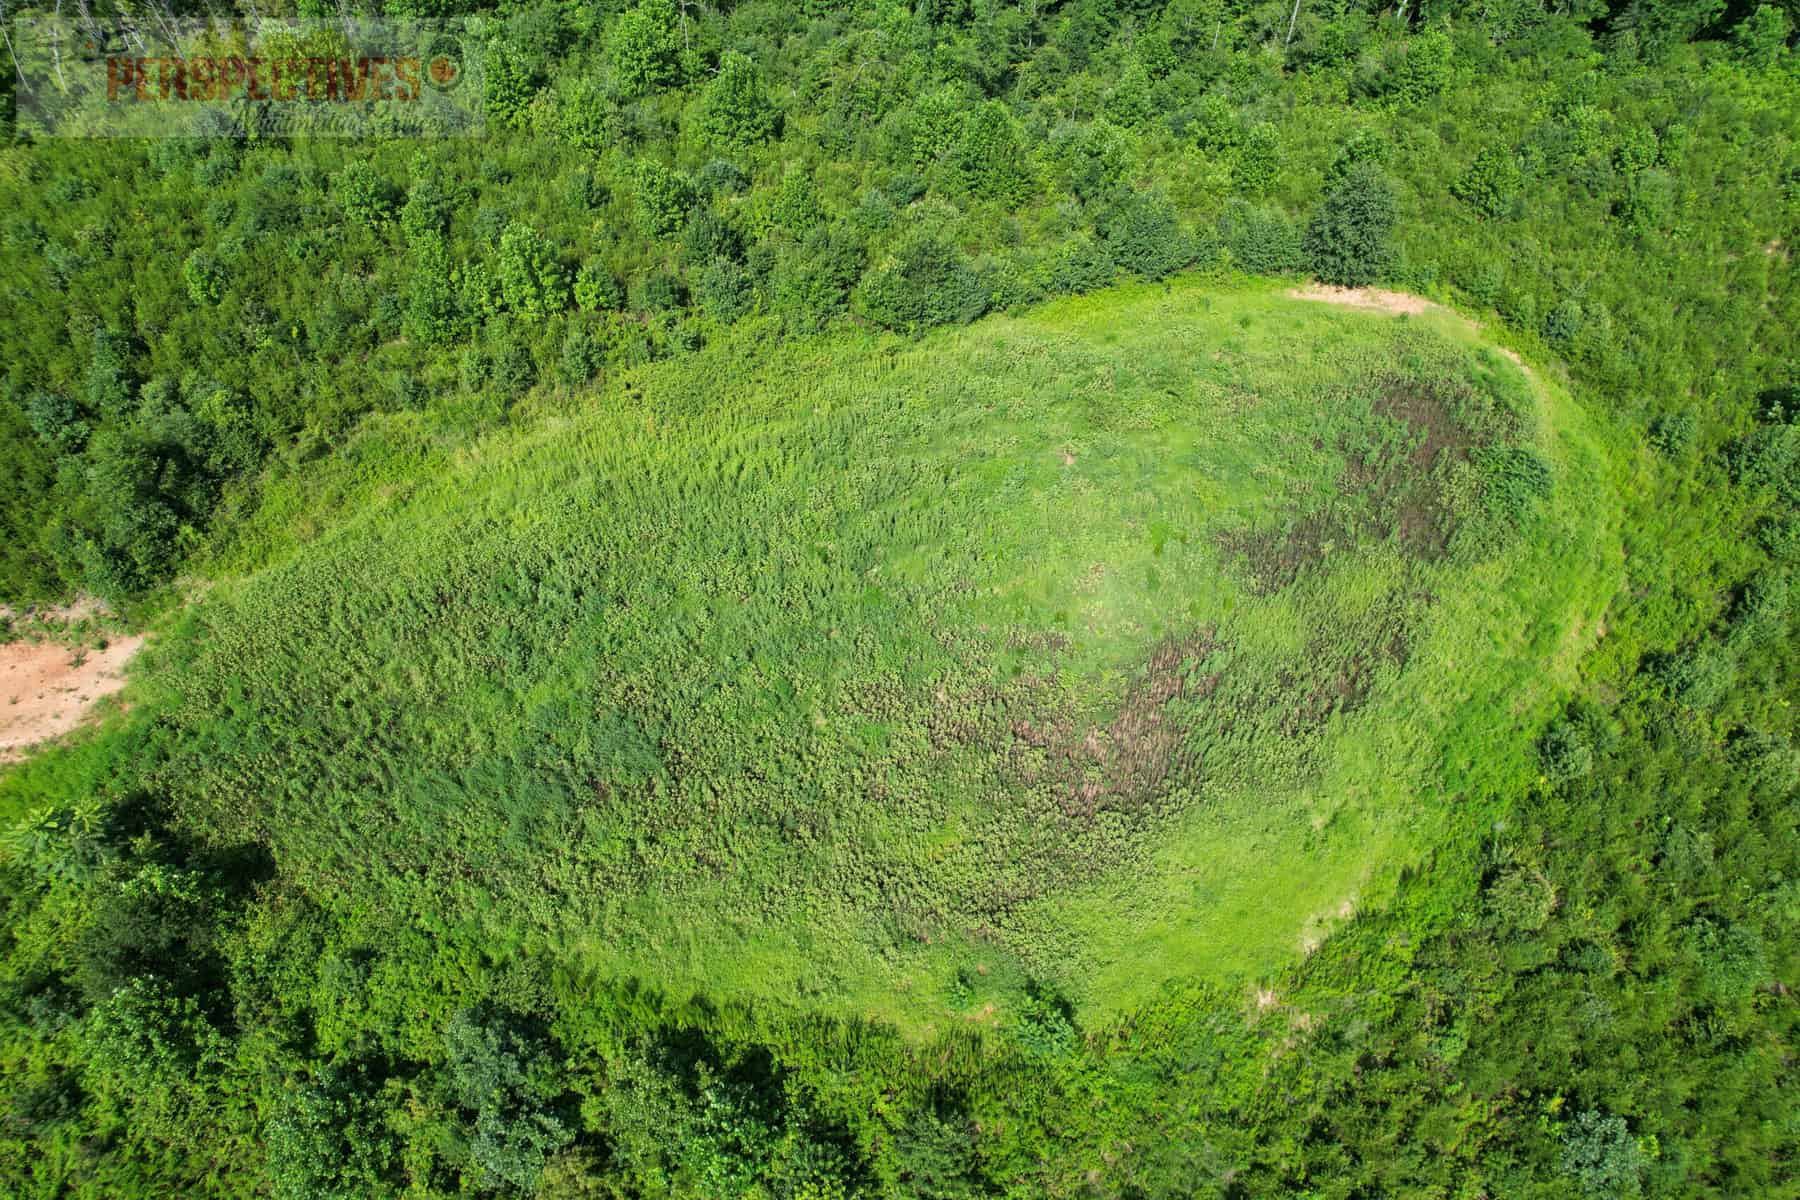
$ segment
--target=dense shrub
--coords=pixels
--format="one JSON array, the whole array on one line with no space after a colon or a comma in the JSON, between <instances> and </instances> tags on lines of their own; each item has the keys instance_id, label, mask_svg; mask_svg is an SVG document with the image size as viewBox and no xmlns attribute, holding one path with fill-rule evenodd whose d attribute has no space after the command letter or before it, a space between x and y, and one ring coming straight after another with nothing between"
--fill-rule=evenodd
<instances>
[{"instance_id":1,"label":"dense shrub","mask_svg":"<svg viewBox=\"0 0 1800 1200\"><path fill-rule=\"evenodd\" d=\"M857 312L888 329L913 333L937 325L966 323L981 315L988 306L988 296L979 278L953 246L928 232L911 237L897 248L891 258L868 272L855 292L853 303Z\"/></svg>"},{"instance_id":2,"label":"dense shrub","mask_svg":"<svg viewBox=\"0 0 1800 1200\"><path fill-rule=\"evenodd\" d=\"M1304 248L1313 272L1324 282L1342 286L1363 286L1378 280L1393 262L1393 231L1397 216L1397 204L1392 186L1379 170L1365 162L1354 162L1344 169L1311 218L1304 240Z\"/></svg>"},{"instance_id":3,"label":"dense shrub","mask_svg":"<svg viewBox=\"0 0 1800 1200\"><path fill-rule=\"evenodd\" d=\"M717 75L709 82L702 96L702 125L711 136L721 141L740 145L763 141L775 134L779 124L779 115L768 97L755 64L748 56L735 52L727 52L720 61Z\"/></svg>"},{"instance_id":4,"label":"dense shrub","mask_svg":"<svg viewBox=\"0 0 1800 1200\"><path fill-rule=\"evenodd\" d=\"M1303 270L1307 261L1299 229L1278 210L1253 206L1245 201L1233 201L1219 219L1219 234L1234 263L1246 272L1278 275Z\"/></svg>"},{"instance_id":5,"label":"dense shrub","mask_svg":"<svg viewBox=\"0 0 1800 1200\"><path fill-rule=\"evenodd\" d=\"M1182 228L1174 208L1167 198L1158 194L1134 194L1114 202L1098 221L1097 230L1105 242L1108 254L1120 266L1145 278L1161 278L1194 260L1194 243Z\"/></svg>"}]
</instances>

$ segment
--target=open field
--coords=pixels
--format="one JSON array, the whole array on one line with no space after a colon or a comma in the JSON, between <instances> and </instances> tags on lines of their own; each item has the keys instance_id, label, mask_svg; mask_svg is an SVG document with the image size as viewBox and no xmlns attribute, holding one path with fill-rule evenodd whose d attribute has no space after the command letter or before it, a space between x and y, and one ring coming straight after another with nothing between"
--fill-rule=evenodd
<instances>
[{"instance_id":1,"label":"open field","mask_svg":"<svg viewBox=\"0 0 1800 1200\"><path fill-rule=\"evenodd\" d=\"M384 960L384 930L419 922L499 946L560 945L572 971L811 1004L920 1029L973 1014L1001 1019L1028 978L1097 1013L1127 1010L1171 976L1250 980L1295 959L1343 914L1374 903L1461 813L1458 801L1525 768L1524 740L1561 697L1618 576L1617 532L1605 457L1561 393L1529 379L1450 316L1400 319L1295 302L1266 287L1204 290L1192 281L1102 294L911 344L881 341L785 349L736 374L699 358L647 369L541 430L487 440L409 498L375 505L246 579L218 586L155 653L144 693L169 742L155 781L184 821L223 845L266 843L284 882L367 930L332 953Z\"/></svg>"}]
</instances>

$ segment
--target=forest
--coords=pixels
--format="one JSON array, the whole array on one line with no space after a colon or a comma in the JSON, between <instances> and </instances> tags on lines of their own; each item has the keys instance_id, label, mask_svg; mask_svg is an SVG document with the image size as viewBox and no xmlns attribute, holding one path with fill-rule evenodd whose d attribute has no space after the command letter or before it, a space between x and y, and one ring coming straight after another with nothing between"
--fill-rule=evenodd
<instances>
[{"instance_id":1,"label":"forest","mask_svg":"<svg viewBox=\"0 0 1800 1200\"><path fill-rule=\"evenodd\" d=\"M460 72L425 79L480 120L440 136L376 118L350 136L281 125L278 100L195 105L109 135L92 109L47 126L34 38L78 16L46 3L0 2L0 651L54 643L79 660L143 635L122 691L76 732L0 761L0 1191L22 1197L1070 1198L1800 1197L1800 638L1790 600L1800 535L1800 0L494 0L89 0L78 20L138 29L210 20L208 56L270 21L278 57L333 55L357 20L425 30Z\"/></svg>"}]
</instances>

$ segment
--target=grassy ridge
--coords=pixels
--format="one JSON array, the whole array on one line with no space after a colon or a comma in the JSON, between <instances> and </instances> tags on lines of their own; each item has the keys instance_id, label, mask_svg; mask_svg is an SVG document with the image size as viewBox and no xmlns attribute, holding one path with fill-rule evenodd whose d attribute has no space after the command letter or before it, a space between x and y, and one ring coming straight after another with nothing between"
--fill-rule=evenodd
<instances>
[{"instance_id":1,"label":"grassy ridge","mask_svg":"<svg viewBox=\"0 0 1800 1200\"><path fill-rule=\"evenodd\" d=\"M1259 286L1222 291L1190 281L1087 298L925 341L789 347L732 376L709 353L640 371L581 409L521 436L490 438L410 495L378 503L280 562L214 590L162 652L149 684L167 759L154 774L185 822L221 845L268 844L287 886L339 912L349 941L328 951L379 973L392 940L439 934L443 954L509 955L543 946L595 973L822 1004L919 1027L957 1013L998 1016L1028 975L1091 1005L1124 1008L1172 974L1228 978L1287 962L1347 900L1368 903L1453 819L1477 761L1503 773L1521 757L1502 753L1554 702L1616 573L1604 457L1554 388L1532 382L1448 319L1405 321L1296 303ZM1461 437L1537 448L1555 476L1549 496L1505 514L1486 449L1433 465L1435 518L1456 528L1443 546L1410 547L1387 509L1405 508L1428 438L1383 408L1400 383L1452 397ZM372 989L424 1038L444 1001L392 980ZM1278 585L1257 572L1295 527L1335 533L1291 548Z\"/></svg>"}]
</instances>

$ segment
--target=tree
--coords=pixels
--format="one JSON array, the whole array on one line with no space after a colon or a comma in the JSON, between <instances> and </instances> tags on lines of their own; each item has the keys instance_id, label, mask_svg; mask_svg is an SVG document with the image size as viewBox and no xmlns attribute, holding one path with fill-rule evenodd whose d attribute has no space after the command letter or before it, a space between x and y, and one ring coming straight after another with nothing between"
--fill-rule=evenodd
<instances>
[{"instance_id":1,"label":"tree","mask_svg":"<svg viewBox=\"0 0 1800 1200\"><path fill-rule=\"evenodd\" d=\"M623 307L625 300L624 288L603 261L591 257L583 263L577 275L574 287L574 296L578 308L585 312L615 311Z\"/></svg>"},{"instance_id":2,"label":"tree","mask_svg":"<svg viewBox=\"0 0 1800 1200\"><path fill-rule=\"evenodd\" d=\"M956 163L963 188L979 198L1012 202L1020 200L1030 190L1030 172L1017 126L1005 104L998 101L988 101L977 108L965 123L956 153Z\"/></svg>"},{"instance_id":3,"label":"tree","mask_svg":"<svg viewBox=\"0 0 1800 1200\"><path fill-rule=\"evenodd\" d=\"M451 266L445 242L440 233L433 232L419 236L413 247L413 270L408 282L408 296L404 324L408 336L426 344L440 344L451 340L460 329L459 312L451 276Z\"/></svg>"},{"instance_id":4,"label":"tree","mask_svg":"<svg viewBox=\"0 0 1800 1200\"><path fill-rule=\"evenodd\" d=\"M317 1078L287 1088L282 1108L266 1127L269 1177L276 1200L351 1200L395 1194L391 1176L402 1146L386 1123L386 1111L379 1098L379 1085L361 1064L325 1066Z\"/></svg>"},{"instance_id":5,"label":"tree","mask_svg":"<svg viewBox=\"0 0 1800 1200\"><path fill-rule=\"evenodd\" d=\"M1193 260L1193 242L1182 230L1173 206L1166 197L1156 194L1131 194L1114 203L1101 218L1097 230L1105 242L1111 258L1119 265L1145 278L1160 279Z\"/></svg>"},{"instance_id":6,"label":"tree","mask_svg":"<svg viewBox=\"0 0 1800 1200\"><path fill-rule=\"evenodd\" d=\"M637 163L634 173L635 190L634 195L636 220L641 230L651 236L666 236L681 228L694 199L692 188L684 177L651 159L643 159Z\"/></svg>"},{"instance_id":7,"label":"tree","mask_svg":"<svg viewBox=\"0 0 1800 1200\"><path fill-rule=\"evenodd\" d=\"M1325 197L1309 223L1303 248L1315 273L1323 282L1343 286L1364 286L1378 279L1392 261L1392 235L1398 208L1392 185L1378 169L1363 161L1349 166Z\"/></svg>"},{"instance_id":8,"label":"tree","mask_svg":"<svg viewBox=\"0 0 1800 1200\"><path fill-rule=\"evenodd\" d=\"M501 237L497 274L505 306L531 322L565 308L568 302L568 284L565 272L556 259L554 248L532 227L520 222L511 222Z\"/></svg>"},{"instance_id":9,"label":"tree","mask_svg":"<svg viewBox=\"0 0 1800 1200\"><path fill-rule=\"evenodd\" d=\"M970 322L987 310L988 298L979 278L954 247L933 233L923 232L904 240L889 260L865 277L855 295L855 308L867 318L895 331L914 332L936 325Z\"/></svg>"},{"instance_id":10,"label":"tree","mask_svg":"<svg viewBox=\"0 0 1800 1200\"><path fill-rule=\"evenodd\" d=\"M674 0L641 0L638 4L620 14L613 23L606 43L619 92L628 99L681 83L683 41L679 15Z\"/></svg>"},{"instance_id":11,"label":"tree","mask_svg":"<svg viewBox=\"0 0 1800 1200\"><path fill-rule=\"evenodd\" d=\"M1516 155L1509 150L1496 147L1486 147L1481 150L1468 168L1451 186L1452 195L1470 205L1483 218L1496 219L1511 215L1523 184L1523 174Z\"/></svg>"},{"instance_id":12,"label":"tree","mask_svg":"<svg viewBox=\"0 0 1800 1200\"><path fill-rule=\"evenodd\" d=\"M337 175L334 182L339 201L347 217L364 227L377 227L391 220L400 203L401 190L364 161L358 160L346 165Z\"/></svg>"},{"instance_id":13,"label":"tree","mask_svg":"<svg viewBox=\"0 0 1800 1200\"><path fill-rule=\"evenodd\" d=\"M1648 1157L1630 1134L1626 1122L1620 1117L1590 1110L1582 1112L1564 1134L1561 1166L1564 1173L1573 1178L1584 1196L1592 1200L1629 1200L1642 1194L1642 1174L1648 1164Z\"/></svg>"},{"instance_id":14,"label":"tree","mask_svg":"<svg viewBox=\"0 0 1800 1200\"><path fill-rule=\"evenodd\" d=\"M701 101L701 117L703 128L715 139L741 145L762 141L774 135L780 123L779 114L770 101L755 63L746 55L731 50L723 56L717 75L708 83Z\"/></svg>"},{"instance_id":15,"label":"tree","mask_svg":"<svg viewBox=\"0 0 1800 1200\"><path fill-rule=\"evenodd\" d=\"M1777 63L1787 51L1787 42L1792 30L1792 23L1787 13L1780 8L1769 4L1760 4L1732 30L1732 44L1739 58L1753 68L1766 69Z\"/></svg>"},{"instance_id":16,"label":"tree","mask_svg":"<svg viewBox=\"0 0 1800 1200\"><path fill-rule=\"evenodd\" d=\"M746 267L730 258L722 256L713 259L701 272L695 288L695 296L701 308L722 323L731 323L750 310L755 301L754 277Z\"/></svg>"},{"instance_id":17,"label":"tree","mask_svg":"<svg viewBox=\"0 0 1800 1200\"><path fill-rule=\"evenodd\" d=\"M1279 275L1302 270L1306 261L1300 232L1279 210L1253 206L1241 200L1235 200L1228 205L1219 222L1220 236L1234 263L1248 273Z\"/></svg>"},{"instance_id":18,"label":"tree","mask_svg":"<svg viewBox=\"0 0 1800 1200\"><path fill-rule=\"evenodd\" d=\"M214 256L203 250L197 249L189 254L183 262L183 279L190 297L198 304L212 305L221 301L225 293L226 271Z\"/></svg>"},{"instance_id":19,"label":"tree","mask_svg":"<svg viewBox=\"0 0 1800 1200\"><path fill-rule=\"evenodd\" d=\"M499 1012L463 1008L452 1019L444 1036L451 1094L458 1105L474 1117L469 1151L487 1186L506 1185L528 1193L535 1190L548 1156L573 1140L574 1134L556 1108L562 1091L557 1060L549 1041L526 1023Z\"/></svg>"}]
</instances>

